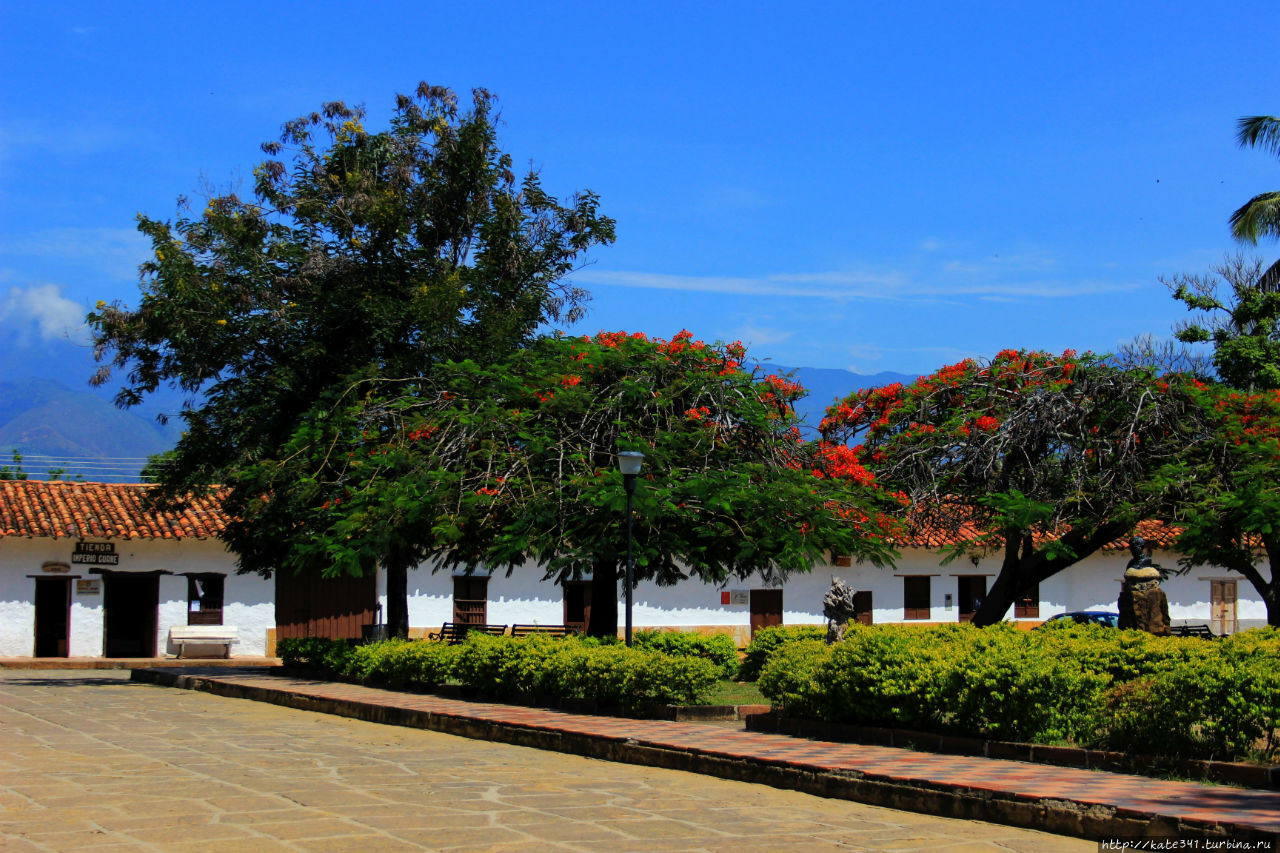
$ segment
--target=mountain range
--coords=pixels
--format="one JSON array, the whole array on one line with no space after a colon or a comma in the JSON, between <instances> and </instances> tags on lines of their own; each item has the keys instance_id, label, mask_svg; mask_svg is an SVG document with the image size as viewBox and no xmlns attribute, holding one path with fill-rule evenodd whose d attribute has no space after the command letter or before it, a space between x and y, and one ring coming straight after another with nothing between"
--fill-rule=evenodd
<instances>
[{"instance_id":1,"label":"mountain range","mask_svg":"<svg viewBox=\"0 0 1280 853\"><path fill-rule=\"evenodd\" d=\"M96 368L87 348L63 341L4 347L0 354L0 466L11 466L14 450L23 457L22 468L33 478L44 478L50 470L62 469L66 476L106 482L136 482L147 457L172 447L180 433L180 421L158 422L160 412L176 413L182 397L174 392L160 392L141 406L122 411L111 401L116 390L110 385L92 389L86 380ZM864 375L837 369L800 367L791 368L769 363L760 367L767 373L788 374L810 391L796 408L808 434L813 436L827 406L857 389L913 380L912 376L891 372Z\"/></svg>"}]
</instances>

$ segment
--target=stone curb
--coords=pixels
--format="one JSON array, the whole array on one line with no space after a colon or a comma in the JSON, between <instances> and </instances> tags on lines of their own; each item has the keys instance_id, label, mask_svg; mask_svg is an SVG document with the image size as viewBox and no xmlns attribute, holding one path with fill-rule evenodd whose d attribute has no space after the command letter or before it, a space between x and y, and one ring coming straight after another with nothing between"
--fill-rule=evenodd
<instances>
[{"instance_id":1,"label":"stone curb","mask_svg":"<svg viewBox=\"0 0 1280 853\"><path fill-rule=\"evenodd\" d=\"M771 712L746 715L746 730L828 741L886 746L949 754L974 756L1116 772L1148 775L1155 769L1164 767L1187 777L1260 789L1280 789L1280 766L1200 760L1187 760L1162 764L1157 758L1100 750L980 739L909 730L830 723L793 717Z\"/></svg>"},{"instance_id":2,"label":"stone curb","mask_svg":"<svg viewBox=\"0 0 1280 853\"><path fill-rule=\"evenodd\" d=\"M915 779L909 780L852 770L835 770L797 761L750 756L705 749L678 749L641 739L580 733L351 700L314 697L287 690L217 680L216 676L187 674L163 669L133 670L131 680L380 723L414 728L625 763L674 769L929 815L997 823L1095 840L1114 837L1193 836L1215 839L1276 841L1277 835L1246 823L1193 820L1068 799L1049 798Z\"/></svg>"}]
</instances>

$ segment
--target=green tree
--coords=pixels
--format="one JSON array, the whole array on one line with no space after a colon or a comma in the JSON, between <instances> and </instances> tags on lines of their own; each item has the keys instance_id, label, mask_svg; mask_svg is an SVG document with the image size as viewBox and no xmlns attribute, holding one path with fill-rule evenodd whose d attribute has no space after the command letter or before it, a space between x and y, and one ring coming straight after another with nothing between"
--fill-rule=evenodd
<instances>
[{"instance_id":1,"label":"green tree","mask_svg":"<svg viewBox=\"0 0 1280 853\"><path fill-rule=\"evenodd\" d=\"M944 368L913 383L857 392L829 409L821 430L828 441L845 444L860 441L851 450L886 488L902 488L911 499L910 523L958 543L947 550L946 561L965 554L1002 554L1001 568L972 621L979 626L1001 621L1018 597L1128 532L1158 506L1159 497L1147 485L1160 465L1176 458L1194 433L1198 410L1181 384L1160 379L1148 370L1119 368L1097 356L1004 350L987 364L970 359Z\"/></svg>"},{"instance_id":2,"label":"green tree","mask_svg":"<svg viewBox=\"0 0 1280 853\"><path fill-rule=\"evenodd\" d=\"M1189 310L1200 313L1196 320L1184 322L1175 329L1175 338L1187 344L1212 343L1214 368L1219 379L1234 388L1280 389L1280 261L1264 271L1262 261L1237 255L1226 259L1207 276L1181 275L1162 280L1176 299L1186 304Z\"/></svg>"},{"instance_id":3,"label":"green tree","mask_svg":"<svg viewBox=\"0 0 1280 853\"><path fill-rule=\"evenodd\" d=\"M1280 191L1272 191L1259 194L1235 211L1229 219L1233 234L1238 240L1256 245L1259 238L1264 235L1280 239ZM1242 147L1259 147L1276 155L1280 155L1280 119L1272 116L1242 117L1238 122L1237 139Z\"/></svg>"},{"instance_id":4,"label":"green tree","mask_svg":"<svg viewBox=\"0 0 1280 853\"><path fill-rule=\"evenodd\" d=\"M398 526L420 532L420 548L437 567L512 569L528 561L541 566L547 582L592 577L591 633L602 636L616 635L619 568L625 568L625 497L616 461L619 450L640 450L646 457L635 500L636 577L667 585L692 577L713 583L756 575L767 583L810 568L828 549L883 565L893 553L882 527L885 506L896 505L849 456L802 441L792 405L804 390L781 376L758 377L742 369L743 349L737 344L707 346L684 331L668 342L609 332L589 338L543 337L499 364L452 364L394 398L376 383L352 388L332 416L305 439L346 461L322 492L342 496L317 507L303 519L313 555L356 567L385 548L380 531Z\"/></svg>"},{"instance_id":5,"label":"green tree","mask_svg":"<svg viewBox=\"0 0 1280 853\"><path fill-rule=\"evenodd\" d=\"M225 537L244 571L370 571L381 561L389 577L388 621L394 634L406 633L405 572L417 559L411 534L399 528L385 531L383 550L358 565L295 559L306 533L295 519L332 496L322 492L332 460L323 447L307 445L310 476L294 480L295 435L321 420L349 388L379 376L407 380L427 375L450 359L498 360L528 340L540 323L579 316L585 295L565 281L586 250L614 239L614 221L597 214L597 197L587 191L563 205L543 189L535 173L517 181L509 156L498 147L491 95L477 89L469 110L460 110L453 92L421 84L413 96L399 95L388 130L366 131L364 110L335 102L285 125L281 140L262 146L269 158L256 167L251 198L229 192L215 197L195 216L186 209L176 223L139 216L139 229L151 239L154 257L142 266L142 301L137 309L100 303L88 319L103 366L94 381L105 382L113 367L126 372L116 403L128 407L167 383L195 396L182 412L186 430L159 473L162 499L171 503L221 484L230 521Z\"/></svg>"},{"instance_id":6,"label":"green tree","mask_svg":"<svg viewBox=\"0 0 1280 853\"><path fill-rule=\"evenodd\" d=\"M26 480L28 475L22 466L22 455L15 449L12 453L12 465L4 465L0 466L0 480Z\"/></svg>"},{"instance_id":7,"label":"green tree","mask_svg":"<svg viewBox=\"0 0 1280 853\"><path fill-rule=\"evenodd\" d=\"M1218 566L1241 573L1255 588L1265 604L1268 624L1280 627L1280 469L1280 391L1244 392L1216 384L1198 386L1193 392L1206 417L1204 434L1180 457L1163 465L1153 486L1165 498L1165 518L1182 529L1175 546L1182 555L1179 563L1186 569L1202 565Z\"/></svg>"}]
</instances>

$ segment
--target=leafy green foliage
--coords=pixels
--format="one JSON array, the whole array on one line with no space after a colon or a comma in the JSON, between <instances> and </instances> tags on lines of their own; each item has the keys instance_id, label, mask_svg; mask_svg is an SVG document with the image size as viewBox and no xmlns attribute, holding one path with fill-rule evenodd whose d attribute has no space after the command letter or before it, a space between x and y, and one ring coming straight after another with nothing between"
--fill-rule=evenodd
<instances>
[{"instance_id":1,"label":"leafy green foliage","mask_svg":"<svg viewBox=\"0 0 1280 853\"><path fill-rule=\"evenodd\" d=\"M799 639L776 647L761 671L758 682L759 689L777 707L795 716L820 716L828 697L822 681L833 652L823 639Z\"/></svg>"},{"instance_id":2,"label":"leafy green foliage","mask_svg":"<svg viewBox=\"0 0 1280 853\"><path fill-rule=\"evenodd\" d=\"M393 639L381 642L354 646L340 673L371 683L383 684L395 688L410 686L429 689L444 683L452 677L458 658L456 647L439 643Z\"/></svg>"},{"instance_id":3,"label":"leafy green foliage","mask_svg":"<svg viewBox=\"0 0 1280 853\"><path fill-rule=\"evenodd\" d=\"M22 455L15 449L12 454L12 464L0 466L0 480L26 480L28 476L22 465Z\"/></svg>"},{"instance_id":4,"label":"leafy green foliage","mask_svg":"<svg viewBox=\"0 0 1280 853\"><path fill-rule=\"evenodd\" d=\"M758 679L764 666L775 651L786 644L802 640L825 640L826 632L824 627L808 625L797 625L793 626L773 626L759 629L745 649L738 676L742 681L753 681Z\"/></svg>"},{"instance_id":5,"label":"leafy green foliage","mask_svg":"<svg viewBox=\"0 0 1280 853\"><path fill-rule=\"evenodd\" d=\"M1193 393L1207 424L1201 440L1190 446L1185 454L1161 467L1152 487L1165 497L1164 516L1181 530L1176 543L1184 569L1200 565L1222 566L1240 573L1249 580L1265 603L1269 625L1280 626L1280 493L1280 391L1245 392L1218 385L1198 384ZM1262 563L1269 563L1269 571L1263 571Z\"/></svg>"},{"instance_id":6,"label":"leafy green foliage","mask_svg":"<svg viewBox=\"0 0 1280 853\"><path fill-rule=\"evenodd\" d=\"M1239 240L1255 244L1262 235L1280 239L1280 192L1271 191L1260 194L1251 199L1234 212L1229 219L1233 235ZM1238 125L1237 141L1244 147L1259 147L1275 155L1280 155L1280 118L1272 116L1253 116L1240 118Z\"/></svg>"},{"instance_id":7,"label":"leafy green foliage","mask_svg":"<svg viewBox=\"0 0 1280 853\"><path fill-rule=\"evenodd\" d=\"M883 509L894 502L872 483L837 469L818 447L801 439L792 405L804 390L781 377L755 375L743 369L741 344L708 345L683 332L668 341L618 332L580 338L542 337L498 363L457 362L440 366L431 378L412 383L356 383L281 454L308 458L323 447L333 462L319 493L335 495L294 518L313 535L294 549L300 559L324 561L353 572L386 531L414 530L414 544L455 569L516 567L529 560L544 567L545 577L558 582L593 573L592 633L611 634L606 606L617 598L616 573L624 551L625 492L615 456L619 450L640 449L646 456L634 498L636 577L668 586L693 575L712 583L755 575L769 581L810 568L828 549L882 564L894 553L884 534Z\"/></svg>"},{"instance_id":8,"label":"leafy green foliage","mask_svg":"<svg viewBox=\"0 0 1280 853\"><path fill-rule=\"evenodd\" d=\"M490 364L524 343L543 322L577 318L586 295L565 282L585 251L614 239L614 222L598 214L596 197L588 191L561 204L543 189L535 173L518 180L497 142L493 97L477 89L469 111L460 110L452 91L422 84L413 96L398 96L389 129L366 130L363 110L335 102L285 125L281 141L262 146L269 157L255 169L252 198L220 194L194 215L185 207L176 223L139 217L139 228L152 242L153 258L142 266L143 296L138 309L101 303L88 317L99 359L107 362L94 381L105 382L112 366L126 372L117 404L131 406L166 383L201 397L182 410L186 431L163 465L153 467L171 503L220 483L230 523L225 535L243 570L368 573L380 561L395 575L390 581L388 616L394 630L405 631L403 570L423 555L415 532L393 517L382 517L377 534L363 538L353 559L336 559L298 548L313 535L301 521L320 505L337 506L349 485L333 473L347 464L320 439L333 410L352 388L374 379L404 382L428 376L443 362L471 358ZM341 522L360 530L366 521L356 513Z\"/></svg>"},{"instance_id":9,"label":"leafy green foliage","mask_svg":"<svg viewBox=\"0 0 1280 853\"><path fill-rule=\"evenodd\" d=\"M1280 633L1273 629L1247 631L1222 641L1155 637L1149 634L1072 623L1027 633L1007 624L981 630L967 624L932 627L851 625L843 641L830 648L812 639L784 645L769 659L759 681L762 693L794 714L834 721L1009 740L1073 744L1180 758L1273 760L1280 751L1275 732L1280 725Z\"/></svg>"},{"instance_id":10,"label":"leafy green foliage","mask_svg":"<svg viewBox=\"0 0 1280 853\"><path fill-rule=\"evenodd\" d=\"M1127 532L1159 504L1148 484L1159 465L1175 460L1200 433L1196 432L1199 411L1182 383L1161 380L1145 369L1120 369L1097 356L1004 350L988 363L968 360L944 368L907 386L895 385L855 393L831 408L822 424L824 439L848 451L887 489L901 489L911 501L911 522L958 543L949 555L1001 553L1002 568L974 618L975 625L991 625L1001 620L1017 597Z\"/></svg>"},{"instance_id":11,"label":"leafy green foliage","mask_svg":"<svg viewBox=\"0 0 1280 853\"><path fill-rule=\"evenodd\" d=\"M1162 280L1175 298L1196 314L1194 320L1179 324L1174 335L1186 344L1211 343L1213 347L1213 367L1219 378L1226 384L1239 389L1280 389L1280 262L1264 271L1261 261L1236 256L1227 258L1208 275L1180 275Z\"/></svg>"},{"instance_id":12,"label":"leafy green foliage","mask_svg":"<svg viewBox=\"0 0 1280 853\"><path fill-rule=\"evenodd\" d=\"M738 673L738 654L736 645L732 637L726 633L704 634L692 632L654 630L637 631L632 639L634 647L672 656L697 657L711 661L718 669L720 678L732 678Z\"/></svg>"},{"instance_id":13,"label":"leafy green foliage","mask_svg":"<svg viewBox=\"0 0 1280 853\"><path fill-rule=\"evenodd\" d=\"M362 645L327 639L282 639L276 649L286 666L301 667L390 686L430 688L453 679L481 694L497 698L583 699L639 711L663 704L698 704L704 702L719 680L719 667L703 657L664 654L586 638L533 635L525 638L493 637L472 631L464 643L453 645L432 642L393 640Z\"/></svg>"}]
</instances>

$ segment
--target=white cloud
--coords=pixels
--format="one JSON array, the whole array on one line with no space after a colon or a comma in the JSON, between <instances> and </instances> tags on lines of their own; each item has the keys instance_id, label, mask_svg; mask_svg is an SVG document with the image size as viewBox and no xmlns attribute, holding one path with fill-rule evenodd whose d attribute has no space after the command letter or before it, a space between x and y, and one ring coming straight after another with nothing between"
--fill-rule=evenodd
<instances>
[{"instance_id":1,"label":"white cloud","mask_svg":"<svg viewBox=\"0 0 1280 853\"><path fill-rule=\"evenodd\" d=\"M112 278L126 280L137 280L137 267L149 256L149 239L132 228L94 228L58 228L41 230L30 234L0 239L0 254L51 257L91 265L95 270Z\"/></svg>"},{"instance_id":2,"label":"white cloud","mask_svg":"<svg viewBox=\"0 0 1280 853\"><path fill-rule=\"evenodd\" d=\"M1054 264L1050 259L1018 258L1006 272L1007 278L995 277L990 266L947 263L939 273L911 275L899 271L879 272L855 272L781 273L755 277L694 276L634 271L588 269L576 274L578 282L585 284L757 296L778 296L819 299L843 302L857 300L922 301L952 300L965 296L1027 298L1061 298L1137 289L1138 285L1105 281L1051 280L1028 280L1018 277L1035 268L1043 269Z\"/></svg>"},{"instance_id":3,"label":"white cloud","mask_svg":"<svg viewBox=\"0 0 1280 853\"><path fill-rule=\"evenodd\" d=\"M0 304L0 325L11 328L20 341L28 341L37 333L42 340L66 339L85 343L88 337L84 319L87 312L84 307L62 296L58 285L44 284L24 288L12 287Z\"/></svg>"},{"instance_id":4,"label":"white cloud","mask_svg":"<svg viewBox=\"0 0 1280 853\"><path fill-rule=\"evenodd\" d=\"M745 342L748 346L753 348L758 346L775 344L783 342L791 338L795 334L794 330L790 330L774 327L768 327L756 322L748 322L734 331L734 337Z\"/></svg>"}]
</instances>

